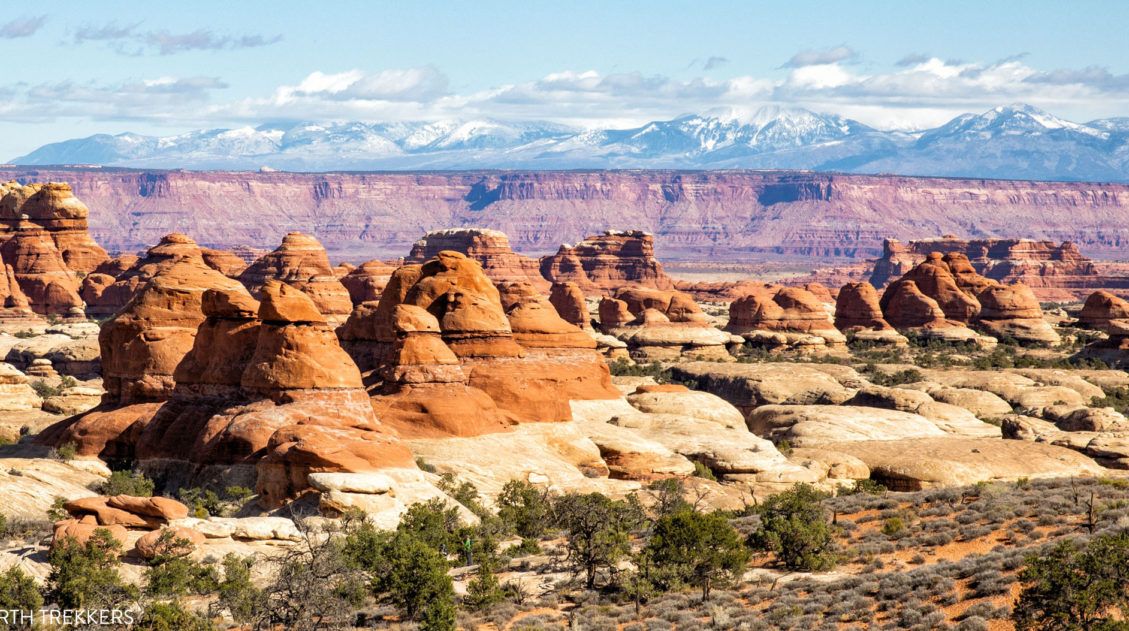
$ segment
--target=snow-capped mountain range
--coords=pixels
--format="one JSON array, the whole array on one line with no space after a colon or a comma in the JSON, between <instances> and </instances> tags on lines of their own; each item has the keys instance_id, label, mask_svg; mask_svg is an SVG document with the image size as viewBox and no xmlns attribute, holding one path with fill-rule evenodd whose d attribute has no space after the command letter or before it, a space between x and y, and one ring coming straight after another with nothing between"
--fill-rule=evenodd
<instances>
[{"instance_id":1,"label":"snow-capped mountain range","mask_svg":"<svg viewBox=\"0 0 1129 631\"><path fill-rule=\"evenodd\" d=\"M751 116L719 115L690 115L628 129L575 129L554 123L475 120L388 123L316 122L193 131L163 138L130 133L98 135L49 144L11 161L23 165L89 164L128 167L244 170L266 168L295 171L517 168L525 169L681 168L690 169L746 168L765 169L801 169L866 173L1058 180L1129 181L1129 118L1109 118L1083 124L1067 121L1027 104L998 107L980 114L964 114L939 127L915 133L875 129L852 119L800 109L764 107Z\"/></svg>"}]
</instances>

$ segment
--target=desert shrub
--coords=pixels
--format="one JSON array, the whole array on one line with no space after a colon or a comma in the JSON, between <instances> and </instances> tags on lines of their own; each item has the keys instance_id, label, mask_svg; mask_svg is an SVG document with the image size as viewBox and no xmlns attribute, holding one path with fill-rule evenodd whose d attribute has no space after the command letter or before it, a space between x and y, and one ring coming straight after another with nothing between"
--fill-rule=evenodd
<instances>
[{"instance_id":1,"label":"desert shrub","mask_svg":"<svg viewBox=\"0 0 1129 631\"><path fill-rule=\"evenodd\" d=\"M17 566L12 566L0 574L0 611L35 611L43 606L43 598L34 579ZM0 630L9 628L7 623L0 623Z\"/></svg>"},{"instance_id":2,"label":"desert shrub","mask_svg":"<svg viewBox=\"0 0 1129 631\"><path fill-rule=\"evenodd\" d=\"M252 490L239 486L229 486L224 488L222 492L216 492L215 490L196 487L189 487L181 488L178 492L179 499L188 506L195 517L204 519L210 516L230 516L236 513L254 494Z\"/></svg>"},{"instance_id":3,"label":"desert shrub","mask_svg":"<svg viewBox=\"0 0 1129 631\"><path fill-rule=\"evenodd\" d=\"M883 522L882 533L890 537L892 537L903 534L906 528L906 524L902 517L898 516L890 516Z\"/></svg>"},{"instance_id":4,"label":"desert shrub","mask_svg":"<svg viewBox=\"0 0 1129 631\"><path fill-rule=\"evenodd\" d=\"M630 550L630 533L643 522L643 512L636 500L613 500L599 493L580 494L570 493L554 499L552 506L553 518L556 525L564 530L566 538L567 563L578 573L583 572L587 588L594 588L598 574L602 569L614 574L617 564Z\"/></svg>"},{"instance_id":5,"label":"desert shrub","mask_svg":"<svg viewBox=\"0 0 1129 631\"><path fill-rule=\"evenodd\" d=\"M39 397L44 399L61 394L62 390L60 387L50 385L45 381L41 379L32 380L29 384Z\"/></svg>"},{"instance_id":6,"label":"desert shrub","mask_svg":"<svg viewBox=\"0 0 1129 631\"><path fill-rule=\"evenodd\" d=\"M49 457L56 460L65 461L73 460L77 455L77 444L73 442L69 441L59 446L51 449L49 453Z\"/></svg>"},{"instance_id":7,"label":"desert shrub","mask_svg":"<svg viewBox=\"0 0 1129 631\"><path fill-rule=\"evenodd\" d=\"M48 582L49 600L65 608L111 608L136 596L136 590L124 583L118 571L121 544L105 529L95 529L88 541L81 543L72 537L68 537L56 543L47 556L51 569Z\"/></svg>"},{"instance_id":8,"label":"desert shrub","mask_svg":"<svg viewBox=\"0 0 1129 631\"><path fill-rule=\"evenodd\" d=\"M473 610L484 611L505 600L506 594L502 589L493 567L493 561L485 558L479 565L475 578L470 581L467 586L467 594L462 601Z\"/></svg>"},{"instance_id":9,"label":"desert shrub","mask_svg":"<svg viewBox=\"0 0 1129 631\"><path fill-rule=\"evenodd\" d=\"M493 514L482 505L480 496L474 484L464 481L457 481L451 472L442 474L437 486L442 490L481 519L493 518Z\"/></svg>"},{"instance_id":10,"label":"desert shrub","mask_svg":"<svg viewBox=\"0 0 1129 631\"><path fill-rule=\"evenodd\" d=\"M328 530L315 529L306 520L299 518L294 521L302 536L297 544L286 549L284 553L272 559L272 579L263 589L259 606L255 607L257 615L257 628L282 628L301 630L340 627L364 600L367 593L367 577L351 560L346 553L343 539L334 527ZM238 580L241 569L238 562L230 562L230 569L234 569ZM221 582L221 593L226 586Z\"/></svg>"},{"instance_id":11,"label":"desert shrub","mask_svg":"<svg viewBox=\"0 0 1129 631\"><path fill-rule=\"evenodd\" d=\"M821 502L827 496L809 485L801 483L794 486L791 490L768 497L757 509L761 519L761 527L749 537L749 546L755 550L765 550L774 552L778 560L786 567L797 570L816 571L831 569L838 561L832 534L832 528Z\"/></svg>"},{"instance_id":12,"label":"desert shrub","mask_svg":"<svg viewBox=\"0 0 1129 631\"><path fill-rule=\"evenodd\" d=\"M147 603L140 613L137 624L130 628L146 631L211 631L216 628L207 618L198 614L185 610L181 604L175 600L166 602L155 601Z\"/></svg>"},{"instance_id":13,"label":"desert shrub","mask_svg":"<svg viewBox=\"0 0 1129 631\"><path fill-rule=\"evenodd\" d=\"M889 387L918 382L925 380L924 374L915 368L911 368L889 373L885 373L875 370L869 376L870 381L876 385Z\"/></svg>"},{"instance_id":14,"label":"desert shrub","mask_svg":"<svg viewBox=\"0 0 1129 631\"><path fill-rule=\"evenodd\" d=\"M646 488L653 501L651 511L659 518L681 510L690 509L691 505L684 499L685 493L685 486L681 479L675 478L665 478L651 482Z\"/></svg>"},{"instance_id":15,"label":"desert shrub","mask_svg":"<svg viewBox=\"0 0 1129 631\"><path fill-rule=\"evenodd\" d=\"M154 489L154 482L139 471L113 471L108 479L101 483L96 490L100 495L127 495L139 497L149 497L153 495Z\"/></svg>"},{"instance_id":16,"label":"desert shrub","mask_svg":"<svg viewBox=\"0 0 1129 631\"><path fill-rule=\"evenodd\" d=\"M669 369L663 367L659 362L655 361L648 364L636 363L620 356L609 364L610 373L614 376L627 376L650 377L654 378L658 383L667 383L671 381L671 374Z\"/></svg>"},{"instance_id":17,"label":"desert shrub","mask_svg":"<svg viewBox=\"0 0 1129 631\"><path fill-rule=\"evenodd\" d=\"M748 561L749 555L736 532L725 517L718 513L706 514L688 510L683 510L660 518L647 545L647 551L657 567L669 569L678 574L681 579L701 587L703 601L709 600L713 583L725 584L740 574Z\"/></svg>"},{"instance_id":18,"label":"desert shrub","mask_svg":"<svg viewBox=\"0 0 1129 631\"><path fill-rule=\"evenodd\" d=\"M192 543L184 539L178 539L172 531L164 531L158 541L159 550L163 551L150 561L150 566L145 573L147 586L145 591L152 596L179 596L189 594L206 594L214 592L219 585L215 570L188 557L192 547Z\"/></svg>"},{"instance_id":19,"label":"desert shrub","mask_svg":"<svg viewBox=\"0 0 1129 631\"><path fill-rule=\"evenodd\" d=\"M547 492L540 489L528 482L521 480L511 480L505 484L496 501L498 508L498 516L504 526L520 536L527 538L537 537L544 533L550 509L550 503Z\"/></svg>"},{"instance_id":20,"label":"desert shrub","mask_svg":"<svg viewBox=\"0 0 1129 631\"><path fill-rule=\"evenodd\" d=\"M1106 629L1125 628L1120 614L1129 610L1129 530L1113 534L1097 536L1084 545L1070 540L1059 543L1043 554L1031 554L1019 576L1023 589L1015 605L1012 618L1018 629Z\"/></svg>"},{"instance_id":21,"label":"desert shrub","mask_svg":"<svg viewBox=\"0 0 1129 631\"><path fill-rule=\"evenodd\" d=\"M717 478L711 469L703 463L698 461L693 461L694 469L693 476L716 482Z\"/></svg>"},{"instance_id":22,"label":"desert shrub","mask_svg":"<svg viewBox=\"0 0 1129 631\"><path fill-rule=\"evenodd\" d=\"M241 557L229 552L223 560L224 575L217 588L218 596L217 605L226 610L236 622L244 623L260 618L264 604L262 591L254 585L251 579L251 568L256 561L251 557Z\"/></svg>"}]
</instances>

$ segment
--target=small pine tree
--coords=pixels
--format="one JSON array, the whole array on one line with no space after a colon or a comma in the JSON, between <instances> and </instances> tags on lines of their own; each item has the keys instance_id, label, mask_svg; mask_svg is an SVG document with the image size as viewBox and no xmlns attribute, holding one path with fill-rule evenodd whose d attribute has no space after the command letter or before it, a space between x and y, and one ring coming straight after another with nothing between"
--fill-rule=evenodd
<instances>
[{"instance_id":1,"label":"small pine tree","mask_svg":"<svg viewBox=\"0 0 1129 631\"><path fill-rule=\"evenodd\" d=\"M100 528L95 530L88 541L82 544L71 536L57 542L48 555L48 560L52 568L48 580L50 599L64 608L109 608L136 596L136 590L124 583L118 571L121 545L108 530Z\"/></svg>"},{"instance_id":2,"label":"small pine tree","mask_svg":"<svg viewBox=\"0 0 1129 631\"><path fill-rule=\"evenodd\" d=\"M43 598L34 579L17 566L12 566L0 575L0 611L34 611L43 606Z\"/></svg>"},{"instance_id":3,"label":"small pine tree","mask_svg":"<svg viewBox=\"0 0 1129 631\"><path fill-rule=\"evenodd\" d=\"M654 531L647 547L650 556L656 566L671 568L685 580L701 587L703 601L709 600L712 587L716 583L727 582L740 573L748 562L749 554L738 534L723 515L718 513L706 514L688 510L684 510L663 517L655 524Z\"/></svg>"},{"instance_id":4,"label":"small pine tree","mask_svg":"<svg viewBox=\"0 0 1129 631\"><path fill-rule=\"evenodd\" d=\"M412 534L400 532L392 541L388 549L387 564L374 578L373 590L380 594L386 594L389 601L403 612L406 618L415 620L424 613L430 619L438 620L446 618L439 615L449 603L452 611L452 623L455 596L451 579L447 574L449 567L445 559L432 547ZM432 607L436 608L427 614Z\"/></svg>"},{"instance_id":5,"label":"small pine tree","mask_svg":"<svg viewBox=\"0 0 1129 631\"><path fill-rule=\"evenodd\" d=\"M536 538L545 532L547 519L550 509L550 503L546 492L524 480L511 480L505 484L497 500L499 518L507 528L524 538Z\"/></svg>"},{"instance_id":6,"label":"small pine tree","mask_svg":"<svg viewBox=\"0 0 1129 631\"><path fill-rule=\"evenodd\" d=\"M821 571L833 568L837 561L831 525L821 501L827 497L810 485L799 482L790 490L768 497L756 510L761 519L761 527L751 534L748 541L750 548L774 552L779 562L789 569L807 571Z\"/></svg>"},{"instance_id":7,"label":"small pine tree","mask_svg":"<svg viewBox=\"0 0 1129 631\"><path fill-rule=\"evenodd\" d=\"M475 578L468 583L466 596L463 601L468 607L480 611L486 610L494 605L503 601L505 596L495 572L493 559L487 557L480 564Z\"/></svg>"}]
</instances>

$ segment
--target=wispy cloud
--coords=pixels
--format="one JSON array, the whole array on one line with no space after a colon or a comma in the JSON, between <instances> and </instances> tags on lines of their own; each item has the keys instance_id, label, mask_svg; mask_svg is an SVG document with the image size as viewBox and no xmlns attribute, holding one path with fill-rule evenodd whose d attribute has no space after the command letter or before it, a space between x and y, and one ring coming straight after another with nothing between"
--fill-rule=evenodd
<instances>
[{"instance_id":1,"label":"wispy cloud","mask_svg":"<svg viewBox=\"0 0 1129 631\"><path fill-rule=\"evenodd\" d=\"M169 55L192 51L211 51L256 48L272 45L282 40L282 35L267 36L259 34L225 34L202 28L187 33L177 33L166 30L140 30L141 23L123 24L112 22L102 25L85 25L74 31L73 42L79 44L90 42L106 42L119 53L131 55L150 54Z\"/></svg>"},{"instance_id":2,"label":"wispy cloud","mask_svg":"<svg viewBox=\"0 0 1129 631\"><path fill-rule=\"evenodd\" d=\"M730 60L728 58L720 56L710 56L705 61L702 68L706 71L710 71L729 64Z\"/></svg>"},{"instance_id":3,"label":"wispy cloud","mask_svg":"<svg viewBox=\"0 0 1129 631\"><path fill-rule=\"evenodd\" d=\"M845 45L841 45L826 49L813 49L801 51L796 54L781 66L781 68L800 68L808 66L833 64L854 61L858 56L857 52Z\"/></svg>"},{"instance_id":4,"label":"wispy cloud","mask_svg":"<svg viewBox=\"0 0 1129 631\"><path fill-rule=\"evenodd\" d=\"M43 27L47 20L47 15L40 15L40 16L20 18L12 20L0 26L0 39L14 39L28 37L33 35Z\"/></svg>"},{"instance_id":5,"label":"wispy cloud","mask_svg":"<svg viewBox=\"0 0 1129 631\"><path fill-rule=\"evenodd\" d=\"M145 35L144 40L146 44L155 49L162 55L166 55L195 50L226 50L263 47L282 41L282 35L277 35L268 37L260 35L220 35L206 29L199 29L190 33L176 34L165 31L150 32Z\"/></svg>"},{"instance_id":6,"label":"wispy cloud","mask_svg":"<svg viewBox=\"0 0 1129 631\"><path fill-rule=\"evenodd\" d=\"M82 43L88 41L104 41L119 40L131 37L142 22L120 25L116 21L99 26L85 25L77 29L74 34L73 39L74 43Z\"/></svg>"}]
</instances>

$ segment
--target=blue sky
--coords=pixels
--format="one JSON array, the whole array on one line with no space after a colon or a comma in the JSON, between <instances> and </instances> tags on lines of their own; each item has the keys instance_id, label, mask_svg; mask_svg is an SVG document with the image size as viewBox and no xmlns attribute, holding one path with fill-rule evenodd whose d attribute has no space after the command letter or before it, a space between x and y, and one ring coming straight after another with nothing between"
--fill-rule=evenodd
<instances>
[{"instance_id":1,"label":"blue sky","mask_svg":"<svg viewBox=\"0 0 1129 631\"><path fill-rule=\"evenodd\" d=\"M225 2L7 2L0 23L0 57L8 61L0 86L0 159L17 156L45 143L102 132L178 133L202 127L231 127L286 120L422 120L487 117L553 121L577 126L630 125L691 112L747 113L764 104L781 104L843 114L880 127L920 128L939 124L957 114L1022 100L1076 121L1129 114L1129 2L724 2L535 2L262 2L229 0Z\"/></svg>"}]
</instances>

